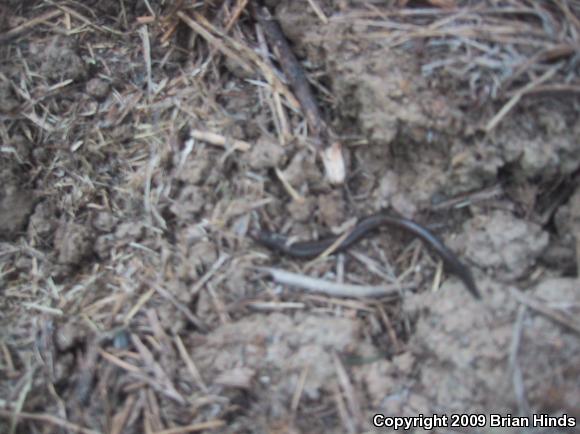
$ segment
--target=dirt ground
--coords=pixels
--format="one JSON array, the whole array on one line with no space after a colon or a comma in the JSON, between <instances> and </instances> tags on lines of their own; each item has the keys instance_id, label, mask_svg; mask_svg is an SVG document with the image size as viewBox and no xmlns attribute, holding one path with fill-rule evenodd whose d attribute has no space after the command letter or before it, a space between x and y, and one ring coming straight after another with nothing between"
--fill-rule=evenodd
<instances>
[{"instance_id":1,"label":"dirt ground","mask_svg":"<svg viewBox=\"0 0 580 434\"><path fill-rule=\"evenodd\" d=\"M306 121L251 10L254 1L3 1L0 12L0 433L385 433L395 429L372 426L373 416L484 415L486 426L439 427L429 432L580 432L580 1L448 1L267 0L305 69L324 116L342 141L348 170L345 185L333 186L326 180L309 137ZM476 301L456 277L445 273L436 255L410 235L386 228L345 252L309 262L282 257L256 244L247 234L258 227L306 240L343 232L353 220L380 211L404 215L430 228L471 267L483 297ZM293 288L271 279L264 266L360 287L386 285L397 290L379 298L341 297ZM491 414L531 417L543 414L567 426L529 428L490 427Z\"/></svg>"}]
</instances>

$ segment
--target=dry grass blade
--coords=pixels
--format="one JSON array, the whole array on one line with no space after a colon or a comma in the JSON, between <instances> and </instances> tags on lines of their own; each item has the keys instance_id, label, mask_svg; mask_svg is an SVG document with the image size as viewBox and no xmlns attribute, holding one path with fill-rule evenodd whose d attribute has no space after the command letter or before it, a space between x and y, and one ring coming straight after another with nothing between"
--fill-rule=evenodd
<instances>
[{"instance_id":1,"label":"dry grass blade","mask_svg":"<svg viewBox=\"0 0 580 434\"><path fill-rule=\"evenodd\" d=\"M558 64L547 71L539 78L529 83L518 91L487 124L485 128L485 132L491 132L517 104L524 95L551 78L555 75L562 65Z\"/></svg>"},{"instance_id":2,"label":"dry grass blade","mask_svg":"<svg viewBox=\"0 0 580 434\"><path fill-rule=\"evenodd\" d=\"M328 24L329 20L320 6L317 0L308 0L308 2L310 6L323 24Z\"/></svg>"},{"instance_id":3,"label":"dry grass blade","mask_svg":"<svg viewBox=\"0 0 580 434\"><path fill-rule=\"evenodd\" d=\"M580 84L550 84L546 85L538 85L528 90L524 94L524 96L529 95L529 96L546 94L547 95L551 95L559 97L577 97L580 93Z\"/></svg>"},{"instance_id":4,"label":"dry grass blade","mask_svg":"<svg viewBox=\"0 0 580 434\"><path fill-rule=\"evenodd\" d=\"M173 385L167 373L164 371L159 363L155 361L154 356L138 337L134 333L131 336L133 343L139 352L147 369L153 376L153 378L146 377L142 375L138 376L142 378L147 378L147 382L155 389L169 398L175 400L178 404L185 405L186 401Z\"/></svg>"},{"instance_id":5,"label":"dry grass blade","mask_svg":"<svg viewBox=\"0 0 580 434\"><path fill-rule=\"evenodd\" d=\"M184 314L189 321L201 330L206 330L207 326L188 309L184 304L179 302L170 292L163 288L159 286L155 286L155 290L163 297L170 301L176 308Z\"/></svg>"},{"instance_id":6,"label":"dry grass blade","mask_svg":"<svg viewBox=\"0 0 580 434\"><path fill-rule=\"evenodd\" d=\"M283 186L287 193L292 199L298 203L304 203L305 201L304 197L299 194L294 188L287 180L282 171L277 167L275 169L275 173L282 186Z\"/></svg>"},{"instance_id":7,"label":"dry grass blade","mask_svg":"<svg viewBox=\"0 0 580 434\"><path fill-rule=\"evenodd\" d=\"M565 312L550 308L544 300L537 299L527 295L517 290L513 289L510 292L513 297L520 303L545 316L555 322L568 329L580 334L580 324L576 319L576 318L570 315Z\"/></svg>"},{"instance_id":8,"label":"dry grass blade","mask_svg":"<svg viewBox=\"0 0 580 434\"><path fill-rule=\"evenodd\" d=\"M291 406L292 414L295 415L299 405L300 400L302 396L307 377L310 369L307 365L302 370L300 374L299 380L298 380L296 388L292 397Z\"/></svg>"},{"instance_id":9,"label":"dry grass blade","mask_svg":"<svg viewBox=\"0 0 580 434\"><path fill-rule=\"evenodd\" d=\"M117 366L118 367L130 372L137 373L141 372L140 368L125 361L117 357L112 354L108 353L103 350L99 350L99 355L109 362Z\"/></svg>"},{"instance_id":10,"label":"dry grass blade","mask_svg":"<svg viewBox=\"0 0 580 434\"><path fill-rule=\"evenodd\" d=\"M199 140L204 141L213 145L232 149L245 152L250 150L252 146L251 144L241 140L233 139L228 138L222 135L206 131L194 130L189 131L190 136L195 139Z\"/></svg>"},{"instance_id":11,"label":"dry grass blade","mask_svg":"<svg viewBox=\"0 0 580 434\"><path fill-rule=\"evenodd\" d=\"M529 2L513 0L500 5L496 2L481 2L476 6L466 5L449 10L433 9L399 9L377 12L373 18L354 15L351 19L366 30L360 37L384 41L392 47L398 47L420 38L425 44L425 53L422 69L425 76L435 76L440 73L456 79L456 88L466 103L475 101L479 105L486 101L509 100L494 117L486 123L486 130L491 131L519 102L523 95L549 95L551 87L557 92L558 86L571 85L569 72L574 69L578 43L580 13L577 6L565 1L543 2L530 6ZM552 67L554 60L563 62L562 70L541 80L546 90L536 80Z\"/></svg>"},{"instance_id":12,"label":"dry grass blade","mask_svg":"<svg viewBox=\"0 0 580 434\"><path fill-rule=\"evenodd\" d=\"M314 260L325 258L333 254L336 250L350 234L354 226L352 228L344 232L342 235L338 236L336 240L323 252Z\"/></svg>"},{"instance_id":13,"label":"dry grass blade","mask_svg":"<svg viewBox=\"0 0 580 434\"><path fill-rule=\"evenodd\" d=\"M336 353L333 353L333 358L334 366L340 386L343 390L344 394L350 414L355 424L359 427L363 422L363 418L361 410L361 406L352 383L344 366Z\"/></svg>"},{"instance_id":14,"label":"dry grass blade","mask_svg":"<svg viewBox=\"0 0 580 434\"><path fill-rule=\"evenodd\" d=\"M203 431L208 430L212 430L224 427L226 425L226 421L217 419L190 425L188 426L178 427L165 430L159 431L154 432L154 434L184 434Z\"/></svg>"},{"instance_id":15,"label":"dry grass blade","mask_svg":"<svg viewBox=\"0 0 580 434\"><path fill-rule=\"evenodd\" d=\"M60 10L52 10L41 15L35 18L31 19L20 25L11 29L4 33L0 34L0 44L8 42L18 37L35 28L42 23L53 19L61 16L64 13Z\"/></svg>"},{"instance_id":16,"label":"dry grass blade","mask_svg":"<svg viewBox=\"0 0 580 434\"><path fill-rule=\"evenodd\" d=\"M248 4L248 0L237 0L237 2L233 13L231 17L227 23L225 27L225 31L228 33L235 24L245 9Z\"/></svg>"},{"instance_id":17,"label":"dry grass blade","mask_svg":"<svg viewBox=\"0 0 580 434\"><path fill-rule=\"evenodd\" d=\"M351 434L355 434L357 431L356 427L348 413L347 407L343 394L342 394L338 385L333 385L332 392L337 409L340 420L347 433Z\"/></svg>"},{"instance_id":18,"label":"dry grass blade","mask_svg":"<svg viewBox=\"0 0 580 434\"><path fill-rule=\"evenodd\" d=\"M211 32L181 11L176 14L183 21L193 30L207 41L211 46L220 51L225 55L229 57L237 63L248 73L253 73L253 69L250 63L248 62L237 53L226 45L221 39L213 35ZM199 19L199 16L195 17Z\"/></svg>"},{"instance_id":19,"label":"dry grass blade","mask_svg":"<svg viewBox=\"0 0 580 434\"><path fill-rule=\"evenodd\" d=\"M204 286L216 273L225 263L230 257L226 254L222 254L214 263L211 267L192 287L190 291L190 294L194 295L198 293Z\"/></svg>"},{"instance_id":20,"label":"dry grass blade","mask_svg":"<svg viewBox=\"0 0 580 434\"><path fill-rule=\"evenodd\" d=\"M40 413L36 413L22 412L15 414L9 411L0 408L0 417L11 418L15 415L18 420L28 420L46 424L64 429L74 433L85 434L100 434L99 431L88 429L59 418L53 415Z\"/></svg>"},{"instance_id":21,"label":"dry grass blade","mask_svg":"<svg viewBox=\"0 0 580 434\"><path fill-rule=\"evenodd\" d=\"M139 33L142 40L143 48L143 55L145 63L146 68L147 86L147 97L151 98L153 91L152 73L151 50L149 34L147 26L143 25L139 30Z\"/></svg>"},{"instance_id":22,"label":"dry grass blade","mask_svg":"<svg viewBox=\"0 0 580 434\"><path fill-rule=\"evenodd\" d=\"M130 414L134 406L136 399L135 395L131 393L128 397L123 406L113 417L111 423L111 429L110 434L122 434L124 431Z\"/></svg>"},{"instance_id":23,"label":"dry grass blade","mask_svg":"<svg viewBox=\"0 0 580 434\"><path fill-rule=\"evenodd\" d=\"M196 22L186 16L188 25L193 22L195 28L201 29L201 36L208 39L208 43L215 45L219 49L223 47L229 52L239 52L240 56L236 54L231 58L235 61L241 61L252 71L250 64L254 64L274 90L283 94L291 108L296 111L300 111L300 104L282 81L277 76L270 66L259 57L253 50L237 40L221 32L210 23L200 14L194 13L194 18L198 21ZM181 12L179 17L184 19ZM212 32L218 36L212 36Z\"/></svg>"},{"instance_id":24,"label":"dry grass blade","mask_svg":"<svg viewBox=\"0 0 580 434\"><path fill-rule=\"evenodd\" d=\"M187 367L188 370L192 378L204 393L208 393L208 388L204 382L199 371L193 361L189 355L187 350L184 345L183 342L179 336L175 336L174 339L179 353Z\"/></svg>"},{"instance_id":25,"label":"dry grass blade","mask_svg":"<svg viewBox=\"0 0 580 434\"><path fill-rule=\"evenodd\" d=\"M345 165L341 145L336 139L336 135L330 130L328 123L324 121L317 102L312 92L310 85L302 67L295 56L280 26L265 7L256 8L256 15L267 37L275 52L287 79L295 93L314 136L314 141L325 167L327 176L331 183L340 184L344 182L345 176Z\"/></svg>"}]
</instances>

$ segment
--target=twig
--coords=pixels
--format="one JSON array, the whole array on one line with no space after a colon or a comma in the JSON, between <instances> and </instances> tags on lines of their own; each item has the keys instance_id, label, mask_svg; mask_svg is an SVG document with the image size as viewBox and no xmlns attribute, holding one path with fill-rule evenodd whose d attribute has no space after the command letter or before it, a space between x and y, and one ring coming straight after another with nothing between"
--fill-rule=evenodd
<instances>
[{"instance_id":1,"label":"twig","mask_svg":"<svg viewBox=\"0 0 580 434\"><path fill-rule=\"evenodd\" d=\"M248 0L239 0L236 5L235 9L231 17L225 27L225 31L228 33L235 24L239 18L239 17L248 4Z\"/></svg>"},{"instance_id":2,"label":"twig","mask_svg":"<svg viewBox=\"0 0 580 434\"><path fill-rule=\"evenodd\" d=\"M255 9L256 16L277 56L281 66L290 85L299 101L307 121L312 131L316 148L320 155L326 170L327 176L331 183L338 184L344 182L345 174L345 167L341 146L323 118L304 71L292 50L278 23L264 6Z\"/></svg>"},{"instance_id":3,"label":"twig","mask_svg":"<svg viewBox=\"0 0 580 434\"><path fill-rule=\"evenodd\" d=\"M0 34L0 44L8 42L29 31L33 29L38 25L45 21L58 17L64 13L60 10L52 10L28 21L18 26L11 29L4 33Z\"/></svg>"},{"instance_id":4,"label":"twig","mask_svg":"<svg viewBox=\"0 0 580 434\"><path fill-rule=\"evenodd\" d=\"M183 360L191 376L198 386L204 393L208 393L209 390L202 378L200 373L195 364L191 358L180 337L177 334L174 339L176 345L179 353Z\"/></svg>"},{"instance_id":5,"label":"twig","mask_svg":"<svg viewBox=\"0 0 580 434\"><path fill-rule=\"evenodd\" d=\"M576 262L577 270L580 270L580 235L575 235L576 241Z\"/></svg>"},{"instance_id":6,"label":"twig","mask_svg":"<svg viewBox=\"0 0 580 434\"><path fill-rule=\"evenodd\" d=\"M165 289L160 286L156 285L154 288L161 296L167 299L181 312L186 316L189 321L201 330L207 330L207 326L199 319L182 303L177 300L175 296Z\"/></svg>"},{"instance_id":7,"label":"twig","mask_svg":"<svg viewBox=\"0 0 580 434\"><path fill-rule=\"evenodd\" d=\"M141 369L137 366L131 364L121 359L116 356L101 349L98 349L99 355L104 359L120 368L130 372L136 373L140 373Z\"/></svg>"},{"instance_id":8,"label":"twig","mask_svg":"<svg viewBox=\"0 0 580 434\"><path fill-rule=\"evenodd\" d=\"M159 431L154 432L154 434L183 434L202 431L207 430L220 428L226 425L225 421L218 419L216 419L182 427L178 427L165 430Z\"/></svg>"},{"instance_id":9,"label":"twig","mask_svg":"<svg viewBox=\"0 0 580 434\"><path fill-rule=\"evenodd\" d=\"M246 72L251 74L253 71L251 65L234 51L228 47L217 37L213 35L204 27L191 18L180 10L176 15L198 34L204 38L207 42L240 65L244 70Z\"/></svg>"},{"instance_id":10,"label":"twig","mask_svg":"<svg viewBox=\"0 0 580 434\"><path fill-rule=\"evenodd\" d=\"M210 269L195 283L189 291L190 296L196 295L213 276L230 257L226 254L221 254L218 258L212 265Z\"/></svg>"},{"instance_id":11,"label":"twig","mask_svg":"<svg viewBox=\"0 0 580 434\"><path fill-rule=\"evenodd\" d=\"M313 95L306 76L302 67L295 56L284 35L277 21L275 21L266 8L257 8L257 18L264 31L269 42L272 46L287 79L296 96L300 103L312 132L316 137L320 137L325 131L324 122L317 103Z\"/></svg>"},{"instance_id":12,"label":"twig","mask_svg":"<svg viewBox=\"0 0 580 434\"><path fill-rule=\"evenodd\" d=\"M296 414L300 400L302 396L307 377L310 369L310 365L306 365L302 370L293 395L291 402L291 412L294 418Z\"/></svg>"},{"instance_id":13,"label":"twig","mask_svg":"<svg viewBox=\"0 0 580 434\"><path fill-rule=\"evenodd\" d=\"M378 305L377 309L379 316L386 328L389 339L393 345L395 354L399 354L404 350L398 338L394 328L392 322L389 318L382 305Z\"/></svg>"},{"instance_id":14,"label":"twig","mask_svg":"<svg viewBox=\"0 0 580 434\"><path fill-rule=\"evenodd\" d=\"M254 302L249 302L245 305L249 308L258 311L274 311L291 310L301 310L305 309L306 305L300 302L263 302L258 301Z\"/></svg>"},{"instance_id":15,"label":"twig","mask_svg":"<svg viewBox=\"0 0 580 434\"><path fill-rule=\"evenodd\" d=\"M86 434L100 434L100 432L88 429L59 418L50 414L22 412L15 414L11 411L0 409L0 417L9 418L15 417L19 419L23 419L35 421L57 426L64 429L77 433Z\"/></svg>"},{"instance_id":16,"label":"twig","mask_svg":"<svg viewBox=\"0 0 580 434\"><path fill-rule=\"evenodd\" d=\"M343 364L335 352L333 352L332 356L335 370L338 378L338 382L344 393L347 406L354 423L358 426L360 426L363 420L360 402L357 398L357 394Z\"/></svg>"},{"instance_id":17,"label":"twig","mask_svg":"<svg viewBox=\"0 0 580 434\"><path fill-rule=\"evenodd\" d=\"M460 195L457 197L452 198L436 204L430 207L430 210L434 211L438 211L451 208L460 208L483 201L490 200L495 198L503 194L503 188L499 185L495 185L466 195Z\"/></svg>"},{"instance_id":18,"label":"twig","mask_svg":"<svg viewBox=\"0 0 580 434\"><path fill-rule=\"evenodd\" d=\"M558 60L563 57L572 56L576 51L576 47L573 45L568 43L565 43L552 46L540 51L535 55L528 59L513 72L503 84L502 87L505 89L509 88L520 76L531 69L535 65L541 62L552 62Z\"/></svg>"},{"instance_id":19,"label":"twig","mask_svg":"<svg viewBox=\"0 0 580 434\"><path fill-rule=\"evenodd\" d=\"M304 197L300 195L288 181L280 169L277 166L275 169L275 173L282 185L293 200L299 203L304 203L305 201Z\"/></svg>"},{"instance_id":20,"label":"twig","mask_svg":"<svg viewBox=\"0 0 580 434\"><path fill-rule=\"evenodd\" d=\"M131 334L131 339L133 344L141 357L146 373L141 372L133 374L137 377L145 381L157 391L181 405L185 405L187 401L185 399L177 390L173 384L169 376L163 369L161 365L155 359L152 353L136 334Z\"/></svg>"},{"instance_id":21,"label":"twig","mask_svg":"<svg viewBox=\"0 0 580 434\"><path fill-rule=\"evenodd\" d=\"M518 362L518 353L521 341L523 321L527 310L526 306L522 305L518 308L517 318L514 324L511 347L510 350L509 362L513 377L512 381L513 383L515 395L517 397L520 416L528 416L529 412L529 406L526 395L522 372L520 365Z\"/></svg>"},{"instance_id":22,"label":"twig","mask_svg":"<svg viewBox=\"0 0 580 434\"><path fill-rule=\"evenodd\" d=\"M80 13L75 10L61 4L56 4L55 1L55 5L64 12L76 18L84 23L88 26L97 31L105 33L110 33L114 34L118 36L125 36L125 33L113 29L113 28L106 26L99 26L95 24L89 19Z\"/></svg>"},{"instance_id":23,"label":"twig","mask_svg":"<svg viewBox=\"0 0 580 434\"><path fill-rule=\"evenodd\" d=\"M287 115L282 103L280 92L272 87L271 93L272 97L270 102L272 107L272 112L281 145L285 145L292 136L288 123ZM266 65L274 71L274 68L270 59L270 53L263 30L261 26L256 26L256 36L258 43L260 52Z\"/></svg>"},{"instance_id":24,"label":"twig","mask_svg":"<svg viewBox=\"0 0 580 434\"><path fill-rule=\"evenodd\" d=\"M300 288L309 291L322 293L333 296L340 297L377 297L399 295L400 287L397 285L365 286L341 283L336 283L321 279L314 278L274 268L258 267L257 270L270 274L276 282Z\"/></svg>"},{"instance_id":25,"label":"twig","mask_svg":"<svg viewBox=\"0 0 580 434\"><path fill-rule=\"evenodd\" d=\"M124 431L131 412L133 410L136 399L135 394L130 394L127 398L123 404L122 408L112 417L111 422L111 426L109 434L122 434Z\"/></svg>"},{"instance_id":26,"label":"twig","mask_svg":"<svg viewBox=\"0 0 580 434\"><path fill-rule=\"evenodd\" d=\"M580 21L576 15L571 11L569 5L564 1L560 0L556 0L556 2L560 8L564 13L567 19L574 24L576 30L580 31Z\"/></svg>"},{"instance_id":27,"label":"twig","mask_svg":"<svg viewBox=\"0 0 580 434\"><path fill-rule=\"evenodd\" d=\"M206 131L196 130L190 130L190 136L195 139L199 140L204 141L213 145L223 147L227 147L231 146L233 149L245 152L251 149L252 145L250 143L240 140L228 138L222 135Z\"/></svg>"},{"instance_id":28,"label":"twig","mask_svg":"<svg viewBox=\"0 0 580 434\"><path fill-rule=\"evenodd\" d=\"M340 419L345 429L348 434L355 434L357 431L351 418L348 413L347 408L343 395L340 390L339 385L335 383L336 384L332 384L331 389L336 405L337 411Z\"/></svg>"},{"instance_id":29,"label":"twig","mask_svg":"<svg viewBox=\"0 0 580 434\"><path fill-rule=\"evenodd\" d=\"M141 38L143 46L143 54L146 71L147 85L147 95L149 102L153 92L152 69L151 52L151 48L149 34L147 25L142 25L138 32Z\"/></svg>"},{"instance_id":30,"label":"twig","mask_svg":"<svg viewBox=\"0 0 580 434\"><path fill-rule=\"evenodd\" d=\"M575 332L580 334L580 323L577 322L574 317L564 312L553 309L547 306L546 301L531 297L515 289L511 289L511 294L517 301L534 310L565 327Z\"/></svg>"},{"instance_id":31,"label":"twig","mask_svg":"<svg viewBox=\"0 0 580 434\"><path fill-rule=\"evenodd\" d=\"M542 76L528 84L515 93L514 95L487 124L485 128L486 133L492 131L501 121L517 104L524 95L529 92L542 83L546 81L556 74L557 71L561 68L561 64L557 64L552 68L545 72Z\"/></svg>"},{"instance_id":32,"label":"twig","mask_svg":"<svg viewBox=\"0 0 580 434\"><path fill-rule=\"evenodd\" d=\"M36 369L32 368L27 370L26 374L23 378L24 382L12 407L12 417L10 423L10 434L14 434L16 430L18 418L18 415L22 413L22 409L27 398L31 390L35 371Z\"/></svg>"},{"instance_id":33,"label":"twig","mask_svg":"<svg viewBox=\"0 0 580 434\"><path fill-rule=\"evenodd\" d=\"M329 22L328 18L324 13L322 9L318 3L317 4L317 0L308 0L308 2L311 7L317 16L323 24L327 24Z\"/></svg>"},{"instance_id":34,"label":"twig","mask_svg":"<svg viewBox=\"0 0 580 434\"><path fill-rule=\"evenodd\" d=\"M230 53L234 51L244 55L246 59L248 59L257 67L273 89L278 92L284 95L290 107L298 112L300 107L299 103L287 87L277 76L270 66L265 62L251 49L236 39L231 37L215 28L200 13L193 13L195 19L193 30L202 25L203 32L199 34L206 39L209 44L215 45L219 48L228 44ZM177 15L184 20L189 25L193 21L180 11ZM213 36L209 31L209 29L218 36ZM249 65L247 61L243 60L247 66ZM229 53L224 51L225 54ZM196 27L195 23L198 23Z\"/></svg>"},{"instance_id":35,"label":"twig","mask_svg":"<svg viewBox=\"0 0 580 434\"><path fill-rule=\"evenodd\" d=\"M323 252L314 260L320 259L322 259L326 258L334 253L337 249L350 234L354 228L354 224L349 230L347 230L341 235Z\"/></svg>"},{"instance_id":36,"label":"twig","mask_svg":"<svg viewBox=\"0 0 580 434\"><path fill-rule=\"evenodd\" d=\"M559 96L572 96L572 97L580 95L580 85L566 84L550 84L538 86L526 92L524 96L532 96L544 94L551 94Z\"/></svg>"},{"instance_id":37,"label":"twig","mask_svg":"<svg viewBox=\"0 0 580 434\"><path fill-rule=\"evenodd\" d=\"M236 6L225 27L225 34L229 33L232 28L235 24L239 18L239 17L247 5L248 0L238 0ZM212 46L211 50L208 56L207 62L210 63L215 55L215 53L219 48L215 46ZM209 70L207 69L203 69L202 76ZM225 7L225 1L222 7Z\"/></svg>"}]
</instances>

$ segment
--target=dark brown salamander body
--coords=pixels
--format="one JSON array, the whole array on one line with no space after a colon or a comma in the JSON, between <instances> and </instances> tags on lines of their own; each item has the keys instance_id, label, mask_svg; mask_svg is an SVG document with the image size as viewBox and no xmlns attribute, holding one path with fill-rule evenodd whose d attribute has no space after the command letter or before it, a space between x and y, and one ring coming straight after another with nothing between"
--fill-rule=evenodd
<instances>
[{"instance_id":1,"label":"dark brown salamander body","mask_svg":"<svg viewBox=\"0 0 580 434\"><path fill-rule=\"evenodd\" d=\"M469 268L460 261L454 253L445 246L441 240L425 228L409 219L381 214L377 214L366 218L360 221L336 249L337 252L343 251L360 240L371 232L384 225L395 226L413 234L419 238L435 251L443 261L447 271L459 277L473 296L479 299L481 297ZM317 257L327 249L336 241L337 237L316 241L310 241L287 244L287 237L278 234L262 231L255 231L249 235L259 243L271 249L292 257L305 259Z\"/></svg>"}]
</instances>

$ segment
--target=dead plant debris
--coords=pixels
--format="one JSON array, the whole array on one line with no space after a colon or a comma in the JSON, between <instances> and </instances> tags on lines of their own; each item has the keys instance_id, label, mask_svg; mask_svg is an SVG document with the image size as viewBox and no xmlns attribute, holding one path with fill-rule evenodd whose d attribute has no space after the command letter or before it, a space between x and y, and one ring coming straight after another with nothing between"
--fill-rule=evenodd
<instances>
[{"instance_id":1,"label":"dead plant debris","mask_svg":"<svg viewBox=\"0 0 580 434\"><path fill-rule=\"evenodd\" d=\"M0 433L270 433L373 432L372 415L413 416L440 413L491 413L580 417L579 357L580 135L580 2L573 0L438 1L247 0L136 2L121 1L5 0L0 11ZM398 233L384 231L348 252L304 263L277 257L250 242L247 232L259 226L300 240L341 233L354 218L389 208L421 221L470 261L485 298L477 303L438 264L423 246ZM343 187L333 186L323 174L315 143L322 138L340 144L346 170ZM264 23L256 20L251 8L264 7L279 24L303 80L297 85ZM315 109L306 109L300 86L308 87ZM310 292L289 290L288 284L305 286Z\"/></svg>"}]
</instances>

